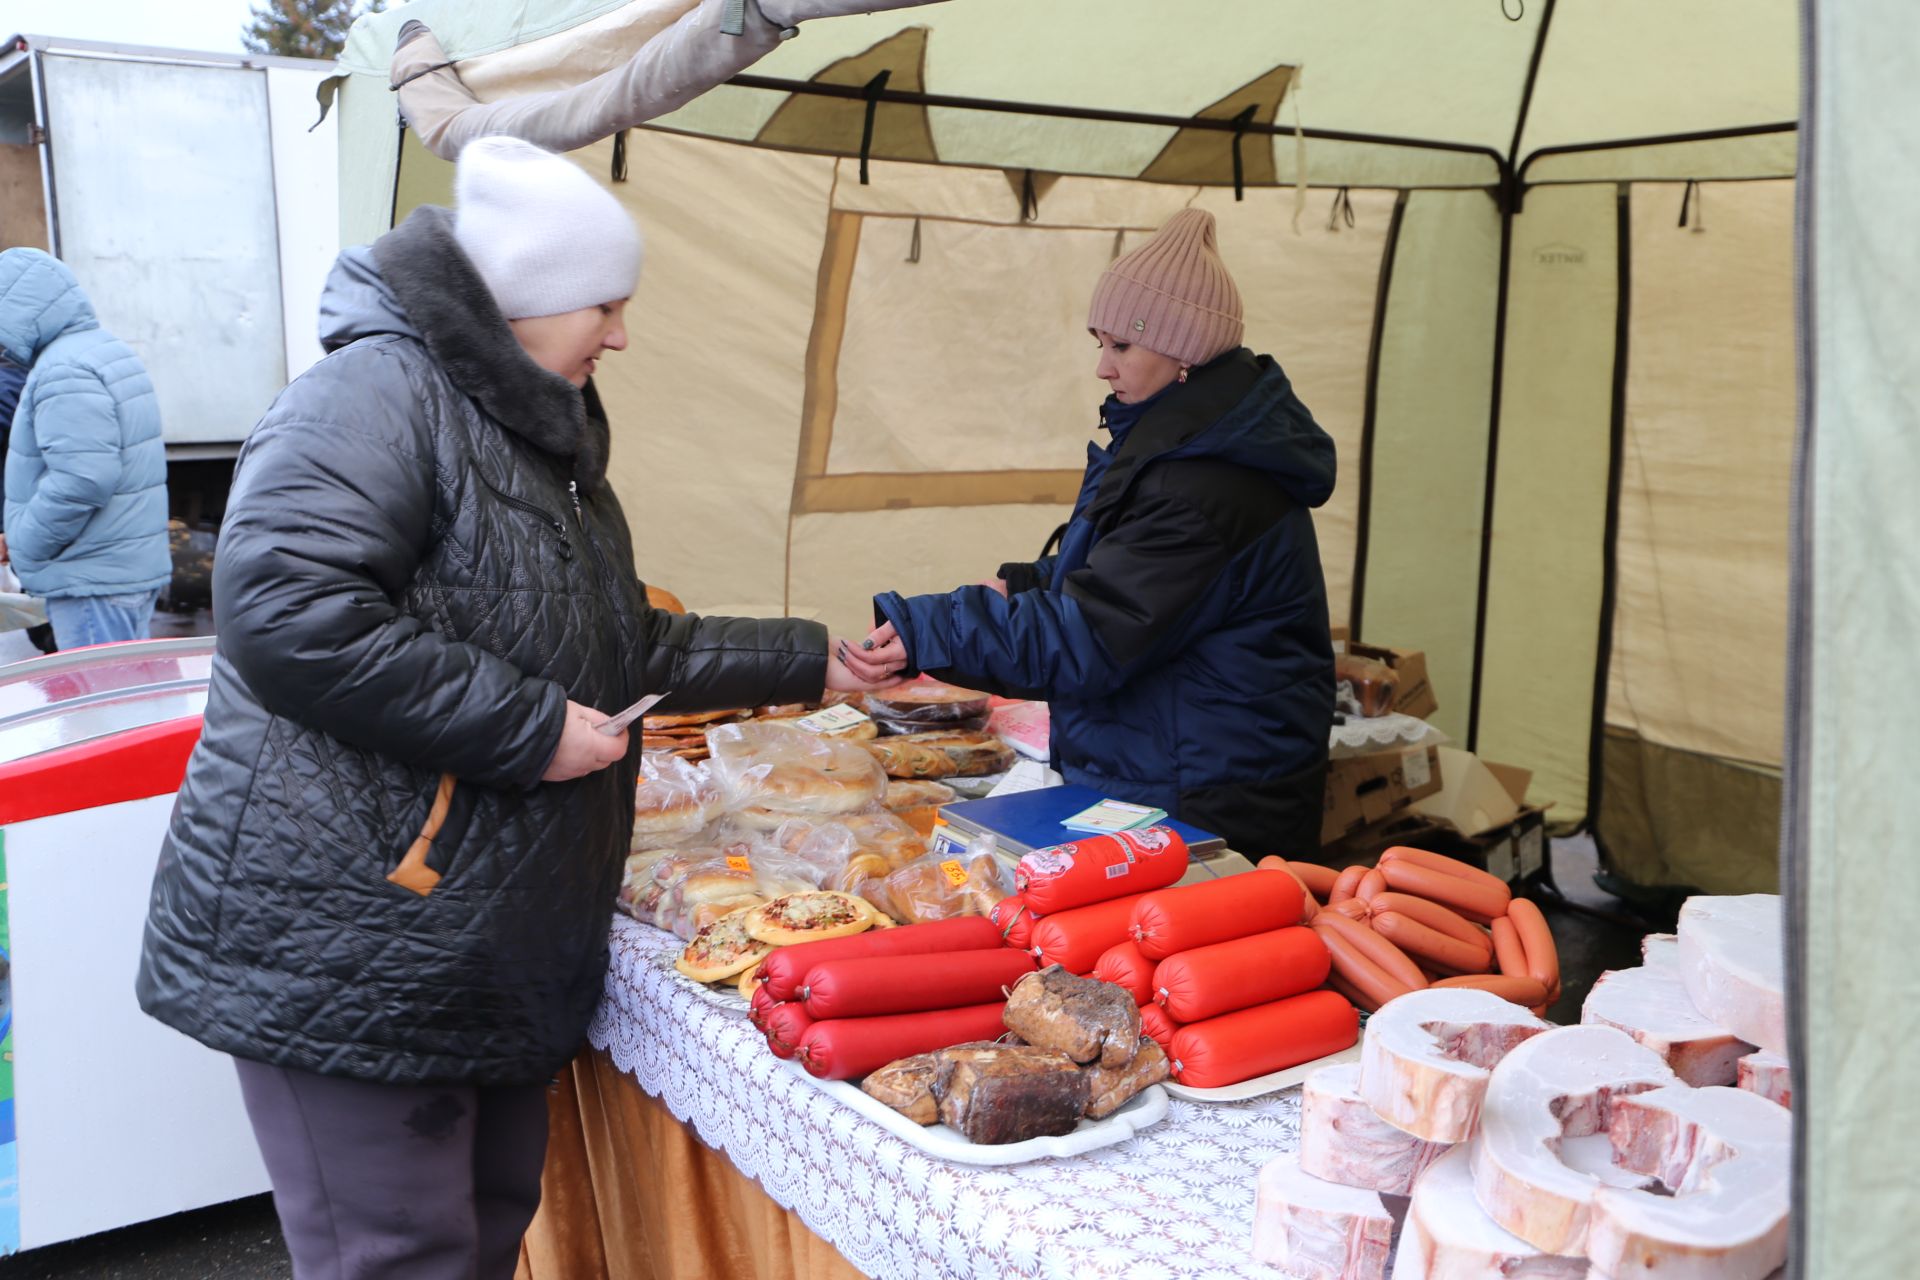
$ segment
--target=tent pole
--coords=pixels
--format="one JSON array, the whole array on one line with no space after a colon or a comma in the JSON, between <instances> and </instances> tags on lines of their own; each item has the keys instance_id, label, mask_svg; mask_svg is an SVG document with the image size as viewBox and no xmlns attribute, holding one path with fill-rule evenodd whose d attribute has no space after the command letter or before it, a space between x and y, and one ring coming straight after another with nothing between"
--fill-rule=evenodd
<instances>
[{"instance_id":1,"label":"tent pole","mask_svg":"<svg viewBox=\"0 0 1920 1280\"><path fill-rule=\"evenodd\" d=\"M1812 836L1810 781L1812 774L1812 640L1815 633L1814 602L1814 465L1817 446L1818 335L1816 214L1818 209L1819 0L1799 0L1800 122L1795 203L1796 433L1790 487L1790 579L1786 654L1780 868L1785 946L1785 998L1793 1125L1791 1200L1788 1224L1787 1280L1804 1280L1809 1275L1810 1223L1815 1204L1809 1186L1813 1137L1806 1104L1812 1094L1809 956L1809 888Z\"/></svg>"},{"instance_id":2,"label":"tent pole","mask_svg":"<svg viewBox=\"0 0 1920 1280\"><path fill-rule=\"evenodd\" d=\"M1796 120L1712 130L1662 135L1652 135L1541 147L1530 153L1517 169L1518 181L1522 186L1526 185L1526 174L1536 160L1562 155L1726 140L1798 131L1799 126Z\"/></svg>"},{"instance_id":3,"label":"tent pole","mask_svg":"<svg viewBox=\"0 0 1920 1280\"><path fill-rule=\"evenodd\" d=\"M1491 563L1492 534L1504 374L1513 214L1510 207L1502 207L1492 379L1487 437L1483 501L1466 750L1477 755L1483 675L1485 634Z\"/></svg>"},{"instance_id":4,"label":"tent pole","mask_svg":"<svg viewBox=\"0 0 1920 1280\"><path fill-rule=\"evenodd\" d=\"M1377 399L1382 344L1395 260L1408 194L1402 189L1395 202L1383 250L1376 295L1367 366L1359 466L1354 567L1348 623L1350 638L1361 640L1366 571L1370 540L1370 514Z\"/></svg>"},{"instance_id":5,"label":"tent pole","mask_svg":"<svg viewBox=\"0 0 1920 1280\"><path fill-rule=\"evenodd\" d=\"M1164 127L1175 129L1195 129L1277 136L1294 134L1294 128L1269 122L1190 116L1186 117L885 89L872 97L882 103ZM1411 138L1305 127L1299 132L1308 139L1373 144L1483 156L1498 168L1506 163L1499 152L1488 146L1432 139ZM734 87L866 101L870 95L863 86L740 74L724 82Z\"/></svg>"},{"instance_id":6,"label":"tent pole","mask_svg":"<svg viewBox=\"0 0 1920 1280\"><path fill-rule=\"evenodd\" d=\"M1617 594L1618 541L1629 356L1631 294L1631 184L1620 183L1617 200L1617 287L1615 343L1603 549L1603 571L1589 757L1589 772L1585 826L1592 834L1604 867L1608 856L1596 822L1602 800L1605 727Z\"/></svg>"}]
</instances>

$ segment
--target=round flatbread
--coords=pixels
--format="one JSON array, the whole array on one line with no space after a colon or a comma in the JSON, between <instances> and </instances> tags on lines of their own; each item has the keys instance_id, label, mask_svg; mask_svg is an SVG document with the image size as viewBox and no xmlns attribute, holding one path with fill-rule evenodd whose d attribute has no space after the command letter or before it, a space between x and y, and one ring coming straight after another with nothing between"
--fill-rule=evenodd
<instances>
[{"instance_id":1,"label":"round flatbread","mask_svg":"<svg viewBox=\"0 0 1920 1280\"><path fill-rule=\"evenodd\" d=\"M752 936L747 927L749 920L761 907L747 907L731 913L699 930L675 962L676 971L695 981L705 983L723 980L757 964L773 950L773 946Z\"/></svg>"},{"instance_id":2,"label":"round flatbread","mask_svg":"<svg viewBox=\"0 0 1920 1280\"><path fill-rule=\"evenodd\" d=\"M773 946L783 946L847 936L865 931L874 925L874 913L865 901L853 895L833 891L819 890L786 894L746 913L744 928L751 937Z\"/></svg>"},{"instance_id":3,"label":"round flatbread","mask_svg":"<svg viewBox=\"0 0 1920 1280\"><path fill-rule=\"evenodd\" d=\"M908 779L890 779L882 802L889 811L896 812L931 806L941 806L955 801L959 795L951 788L937 781Z\"/></svg>"},{"instance_id":4,"label":"round flatbread","mask_svg":"<svg viewBox=\"0 0 1920 1280\"><path fill-rule=\"evenodd\" d=\"M893 776L928 777L951 776L972 777L1004 772L1015 763L1016 753L1004 741L989 733L965 731L945 731L911 734L883 740L869 747L891 746L902 751L933 751L945 756L952 762L955 771L949 775L921 773L901 775L888 771Z\"/></svg>"},{"instance_id":5,"label":"round flatbread","mask_svg":"<svg viewBox=\"0 0 1920 1280\"><path fill-rule=\"evenodd\" d=\"M737 991L741 997L750 1001L763 982L760 970L760 962L757 961L739 974L737 982Z\"/></svg>"},{"instance_id":6,"label":"round flatbread","mask_svg":"<svg viewBox=\"0 0 1920 1280\"><path fill-rule=\"evenodd\" d=\"M983 707L990 703L990 695L981 691L928 681L902 685L884 692L869 693L866 698L870 708L884 712L891 712L931 706L955 706L965 704L978 704Z\"/></svg>"}]
</instances>

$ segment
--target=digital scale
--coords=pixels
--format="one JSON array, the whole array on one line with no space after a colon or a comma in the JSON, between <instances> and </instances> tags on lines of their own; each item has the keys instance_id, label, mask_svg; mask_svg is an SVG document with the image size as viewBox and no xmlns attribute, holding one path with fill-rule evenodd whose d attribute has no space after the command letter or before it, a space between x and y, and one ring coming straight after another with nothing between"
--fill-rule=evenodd
<instances>
[{"instance_id":1,"label":"digital scale","mask_svg":"<svg viewBox=\"0 0 1920 1280\"><path fill-rule=\"evenodd\" d=\"M1072 830L1061 824L1107 798L1091 788L1069 784L974 800L954 802L942 807L930 844L934 852L947 857L965 853L974 836L992 833L1002 854L1016 859L1035 849L1094 838L1090 833ZM1207 859L1226 849L1225 838L1169 817L1155 824L1176 831L1186 843L1192 860Z\"/></svg>"}]
</instances>

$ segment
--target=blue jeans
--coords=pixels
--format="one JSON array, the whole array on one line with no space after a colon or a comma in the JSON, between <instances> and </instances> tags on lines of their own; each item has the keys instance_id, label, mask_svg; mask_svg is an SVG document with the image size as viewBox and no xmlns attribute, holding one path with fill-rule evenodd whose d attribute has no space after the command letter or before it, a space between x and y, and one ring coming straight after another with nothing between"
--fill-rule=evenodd
<instances>
[{"instance_id":1,"label":"blue jeans","mask_svg":"<svg viewBox=\"0 0 1920 1280\"><path fill-rule=\"evenodd\" d=\"M98 596L48 597L46 604L56 643L63 650L113 642L148 638L151 616L159 595L159 588L126 594Z\"/></svg>"}]
</instances>

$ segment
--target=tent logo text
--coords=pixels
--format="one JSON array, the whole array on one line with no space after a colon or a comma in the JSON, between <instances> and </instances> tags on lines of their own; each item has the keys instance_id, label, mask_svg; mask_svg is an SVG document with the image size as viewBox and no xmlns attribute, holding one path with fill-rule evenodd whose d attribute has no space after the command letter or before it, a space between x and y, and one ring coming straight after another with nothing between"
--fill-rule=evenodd
<instances>
[{"instance_id":1,"label":"tent logo text","mask_svg":"<svg viewBox=\"0 0 1920 1280\"><path fill-rule=\"evenodd\" d=\"M1587 250L1577 246L1555 243L1534 249L1533 256L1537 266L1552 267L1583 266L1587 259Z\"/></svg>"}]
</instances>

